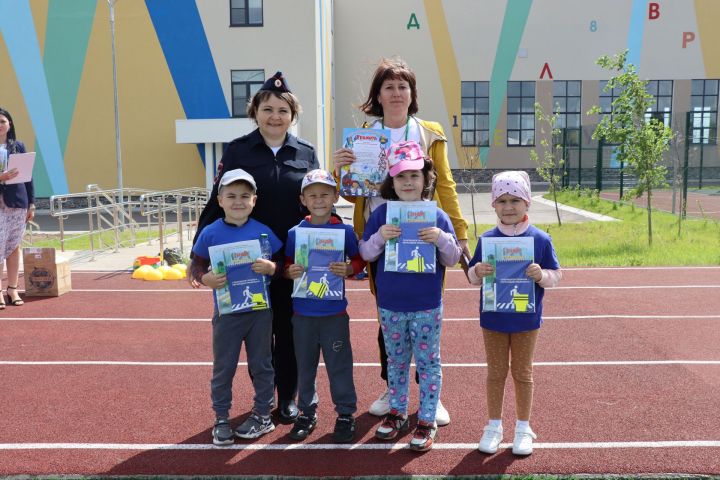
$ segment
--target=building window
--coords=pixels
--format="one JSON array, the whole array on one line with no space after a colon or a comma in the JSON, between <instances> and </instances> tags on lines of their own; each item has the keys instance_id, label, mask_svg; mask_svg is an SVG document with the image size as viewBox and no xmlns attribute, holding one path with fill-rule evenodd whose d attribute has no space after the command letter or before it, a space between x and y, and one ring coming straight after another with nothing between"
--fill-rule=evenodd
<instances>
[{"instance_id":1,"label":"building window","mask_svg":"<svg viewBox=\"0 0 720 480\"><path fill-rule=\"evenodd\" d=\"M608 81L600 81L599 86L600 90L599 95L600 107L602 111L602 115L608 114L612 115L613 111L613 107L612 103L617 99L622 91L622 87L615 87L611 89L606 91Z\"/></svg>"},{"instance_id":2,"label":"building window","mask_svg":"<svg viewBox=\"0 0 720 480\"><path fill-rule=\"evenodd\" d=\"M535 113L534 109L535 97L535 81L509 81L507 85L507 146L533 146L535 143Z\"/></svg>"},{"instance_id":3,"label":"building window","mask_svg":"<svg viewBox=\"0 0 720 480\"><path fill-rule=\"evenodd\" d=\"M461 128L462 146L489 146L489 82L485 81L461 81Z\"/></svg>"},{"instance_id":4,"label":"building window","mask_svg":"<svg viewBox=\"0 0 720 480\"><path fill-rule=\"evenodd\" d=\"M648 110L645 116L647 122L653 117L669 127L671 124L673 80L652 80L647 83L646 88L647 92L653 95L652 105Z\"/></svg>"},{"instance_id":5,"label":"building window","mask_svg":"<svg viewBox=\"0 0 720 480\"><path fill-rule=\"evenodd\" d=\"M691 95L691 126L692 130L691 135L691 142L697 144L717 144L717 138L718 91L720 80L692 80Z\"/></svg>"},{"instance_id":6,"label":"building window","mask_svg":"<svg viewBox=\"0 0 720 480\"><path fill-rule=\"evenodd\" d=\"M558 80L553 82L553 113L558 113L556 128L561 129L561 139L564 135L565 144L576 146L580 144L581 119L581 81L566 81Z\"/></svg>"},{"instance_id":7,"label":"building window","mask_svg":"<svg viewBox=\"0 0 720 480\"><path fill-rule=\"evenodd\" d=\"M230 26L263 26L263 4L262 0L230 0Z\"/></svg>"},{"instance_id":8,"label":"building window","mask_svg":"<svg viewBox=\"0 0 720 480\"><path fill-rule=\"evenodd\" d=\"M255 93L260 89L264 82L264 70L231 70L231 77L232 99L232 117L247 118L246 110L247 104Z\"/></svg>"}]
</instances>

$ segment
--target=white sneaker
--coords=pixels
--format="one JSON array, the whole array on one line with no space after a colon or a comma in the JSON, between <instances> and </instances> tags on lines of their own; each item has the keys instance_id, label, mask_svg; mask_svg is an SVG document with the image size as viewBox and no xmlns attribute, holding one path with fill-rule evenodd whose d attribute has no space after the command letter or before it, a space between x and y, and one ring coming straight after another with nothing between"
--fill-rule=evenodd
<instances>
[{"instance_id":1,"label":"white sneaker","mask_svg":"<svg viewBox=\"0 0 720 480\"><path fill-rule=\"evenodd\" d=\"M438 401L436 411L436 415L435 419L438 426L447 426L450 422L450 417L448 412L441 402L442 401Z\"/></svg>"},{"instance_id":2,"label":"white sneaker","mask_svg":"<svg viewBox=\"0 0 720 480\"><path fill-rule=\"evenodd\" d=\"M532 431L530 427L525 428L527 429L516 430L512 449L512 453L516 455L530 455L533 451L533 439L537 438L536 434Z\"/></svg>"},{"instance_id":3,"label":"white sneaker","mask_svg":"<svg viewBox=\"0 0 720 480\"><path fill-rule=\"evenodd\" d=\"M484 432L479 443L478 450L484 453L492 454L496 453L503 437L503 426L495 427L490 425L484 426Z\"/></svg>"},{"instance_id":4,"label":"white sneaker","mask_svg":"<svg viewBox=\"0 0 720 480\"><path fill-rule=\"evenodd\" d=\"M382 417L386 415L390 412L390 393L388 387L379 398L372 403L369 409L369 413L375 416Z\"/></svg>"}]
</instances>

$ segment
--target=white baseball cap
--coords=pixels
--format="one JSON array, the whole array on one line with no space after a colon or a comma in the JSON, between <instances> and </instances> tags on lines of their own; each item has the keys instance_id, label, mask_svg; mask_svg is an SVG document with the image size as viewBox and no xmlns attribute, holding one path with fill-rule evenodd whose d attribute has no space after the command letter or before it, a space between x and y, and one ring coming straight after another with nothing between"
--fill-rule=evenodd
<instances>
[{"instance_id":1,"label":"white baseball cap","mask_svg":"<svg viewBox=\"0 0 720 480\"><path fill-rule=\"evenodd\" d=\"M336 188L337 184L335 180L332 175L328 172L324 170L320 169L316 169L307 173L304 177L302 181L301 188L301 192L308 186L314 184L324 184Z\"/></svg>"},{"instance_id":2,"label":"white baseball cap","mask_svg":"<svg viewBox=\"0 0 720 480\"><path fill-rule=\"evenodd\" d=\"M254 178L249 173L242 169L236 169L230 170L224 173L219 183L219 186L224 186L228 185L237 181L244 181L248 183L252 186L253 190L258 190Z\"/></svg>"}]
</instances>

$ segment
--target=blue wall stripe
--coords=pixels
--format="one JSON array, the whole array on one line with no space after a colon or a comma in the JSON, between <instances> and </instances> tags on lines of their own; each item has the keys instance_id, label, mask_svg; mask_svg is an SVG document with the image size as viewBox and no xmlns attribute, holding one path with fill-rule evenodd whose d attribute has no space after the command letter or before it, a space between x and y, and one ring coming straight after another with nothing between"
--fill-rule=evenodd
<instances>
[{"instance_id":1,"label":"blue wall stripe","mask_svg":"<svg viewBox=\"0 0 720 480\"><path fill-rule=\"evenodd\" d=\"M633 64L638 72L639 69L642 50L644 28L648 2L645 0L633 0L631 16L628 35L627 46L628 51L627 62Z\"/></svg>"},{"instance_id":2,"label":"blue wall stripe","mask_svg":"<svg viewBox=\"0 0 720 480\"><path fill-rule=\"evenodd\" d=\"M51 192L37 191L39 195L68 193L68 186L49 93L34 22L28 0L0 0L0 29L8 49L9 54L35 133L38 145L42 150L45 168L50 182Z\"/></svg>"},{"instance_id":3,"label":"blue wall stripe","mask_svg":"<svg viewBox=\"0 0 720 480\"><path fill-rule=\"evenodd\" d=\"M229 118L230 114L217 73L212 55L195 1L196 0L146 0L146 4L187 119L218 118Z\"/></svg>"}]
</instances>

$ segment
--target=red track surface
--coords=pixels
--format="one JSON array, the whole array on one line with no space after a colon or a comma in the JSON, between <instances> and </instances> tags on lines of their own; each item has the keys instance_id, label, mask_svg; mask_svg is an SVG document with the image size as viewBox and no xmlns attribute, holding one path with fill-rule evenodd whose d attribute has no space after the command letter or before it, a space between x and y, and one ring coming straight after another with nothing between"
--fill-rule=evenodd
<instances>
[{"instance_id":1,"label":"red track surface","mask_svg":"<svg viewBox=\"0 0 720 480\"><path fill-rule=\"evenodd\" d=\"M319 427L304 444L288 439L289 426L279 425L274 432L254 442L239 442L232 448L210 447L211 412L209 399L211 293L191 290L182 282L146 282L129 280L129 274L73 273L73 292L58 298L29 299L23 308L8 307L0 316L0 475L25 474L143 475L350 475L580 473L689 473L720 474L720 352L720 268L659 268L655 269L568 269L560 288L546 292L545 317L536 356L536 392L532 423L539 436L535 452L528 458L517 458L506 448L491 457L475 450L485 419L485 362L477 316L478 294L458 271L448 274L443 343L444 382L442 398L454 421L439 431L435 450L421 456L404 448L409 434L391 448L372 437L378 420L365 411L384 387L379 377L373 304L366 282L348 282L358 404L358 438L352 450L332 444L331 434L334 418L324 369L317 380L321 398ZM234 384L236 422L245 418L252 393L242 366ZM509 387L504 414L507 442L511 442L514 419L513 394Z\"/></svg>"}]
</instances>

